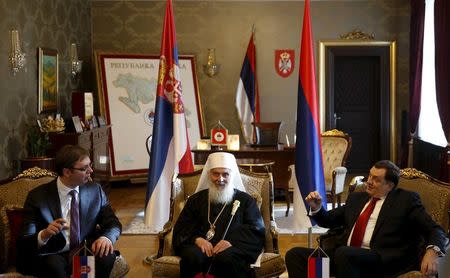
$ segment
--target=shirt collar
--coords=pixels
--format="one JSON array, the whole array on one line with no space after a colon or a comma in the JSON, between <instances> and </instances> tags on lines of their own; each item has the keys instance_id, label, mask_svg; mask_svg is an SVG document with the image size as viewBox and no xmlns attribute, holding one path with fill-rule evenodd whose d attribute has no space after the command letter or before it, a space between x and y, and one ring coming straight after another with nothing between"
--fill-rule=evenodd
<instances>
[{"instance_id":1,"label":"shirt collar","mask_svg":"<svg viewBox=\"0 0 450 278\"><path fill-rule=\"evenodd\" d=\"M76 188L71 188L67 186L61 181L60 177L58 177L57 180L57 186L58 192L59 192L61 196L65 196L69 194L70 191L75 190L78 194L79 192L79 186L74 187Z\"/></svg>"}]
</instances>

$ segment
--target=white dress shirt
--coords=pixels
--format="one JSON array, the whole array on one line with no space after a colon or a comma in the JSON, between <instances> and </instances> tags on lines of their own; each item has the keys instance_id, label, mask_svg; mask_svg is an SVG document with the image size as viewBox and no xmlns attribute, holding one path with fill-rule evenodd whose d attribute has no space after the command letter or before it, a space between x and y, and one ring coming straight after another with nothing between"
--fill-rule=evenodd
<instances>
[{"instance_id":1,"label":"white dress shirt","mask_svg":"<svg viewBox=\"0 0 450 278\"><path fill-rule=\"evenodd\" d=\"M72 197L69 193L73 190L77 191L76 196L77 199L79 196L79 186L72 188L68 187L62 183L62 182L58 176L57 181L57 187L61 208L62 216L66 221L67 228L63 229L62 232L66 239L66 246L60 251L69 251L70 247L70 240L69 242L70 236L70 213ZM48 242L42 240L42 231L40 231L38 235L38 248L43 246ZM78 204L80 200L78 199Z\"/></svg>"},{"instance_id":2,"label":"white dress shirt","mask_svg":"<svg viewBox=\"0 0 450 278\"><path fill-rule=\"evenodd\" d=\"M386 196L382 196L376 203L374 209L372 213L369 218L365 231L363 239L361 248L370 249L370 243L376 223L382 206L386 198ZM347 242L347 246L350 246L350 242L352 237L353 232L356 222L355 223L352 229ZM371 198L370 198L361 211L360 214L366 209L370 202Z\"/></svg>"}]
</instances>

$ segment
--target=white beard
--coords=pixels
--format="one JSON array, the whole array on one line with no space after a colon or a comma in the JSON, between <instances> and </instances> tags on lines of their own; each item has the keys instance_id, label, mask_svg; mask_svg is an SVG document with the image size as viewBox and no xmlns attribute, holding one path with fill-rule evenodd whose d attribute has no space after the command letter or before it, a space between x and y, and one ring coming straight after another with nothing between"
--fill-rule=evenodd
<instances>
[{"instance_id":1,"label":"white beard","mask_svg":"<svg viewBox=\"0 0 450 278\"><path fill-rule=\"evenodd\" d=\"M231 184L227 184L224 188L223 190L219 190L216 185L211 182L210 181L209 190L209 198L211 202L218 204L228 204L232 202L234 194L234 188Z\"/></svg>"}]
</instances>

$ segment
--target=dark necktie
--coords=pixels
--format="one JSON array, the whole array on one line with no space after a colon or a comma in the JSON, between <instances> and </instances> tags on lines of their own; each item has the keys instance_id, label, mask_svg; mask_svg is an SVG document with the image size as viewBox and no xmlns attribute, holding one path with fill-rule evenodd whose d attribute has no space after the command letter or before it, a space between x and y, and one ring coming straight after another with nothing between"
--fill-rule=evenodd
<instances>
[{"instance_id":1,"label":"dark necktie","mask_svg":"<svg viewBox=\"0 0 450 278\"><path fill-rule=\"evenodd\" d=\"M350 246L359 247L361 247L366 228L371 214L372 214L376 203L379 199L380 198L372 198L369 204L366 208L359 216L355 224L352 236L350 243Z\"/></svg>"},{"instance_id":2,"label":"dark necktie","mask_svg":"<svg viewBox=\"0 0 450 278\"><path fill-rule=\"evenodd\" d=\"M71 200L70 215L70 249L76 248L78 245L80 241L80 233L79 212L79 203L76 197L77 191L73 190L68 193L72 196Z\"/></svg>"}]
</instances>

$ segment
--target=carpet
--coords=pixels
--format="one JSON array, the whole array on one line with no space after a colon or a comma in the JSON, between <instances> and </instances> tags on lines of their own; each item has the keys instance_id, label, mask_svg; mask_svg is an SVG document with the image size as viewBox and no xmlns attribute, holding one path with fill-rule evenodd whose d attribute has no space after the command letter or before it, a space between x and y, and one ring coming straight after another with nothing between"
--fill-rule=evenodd
<instances>
[{"instance_id":1,"label":"carpet","mask_svg":"<svg viewBox=\"0 0 450 278\"><path fill-rule=\"evenodd\" d=\"M285 217L286 205L275 204L274 209L274 215L275 221L279 234L292 234L290 235L299 234L307 234L308 230L307 228L296 230L293 227L293 208L291 207L288 217ZM122 234L128 235L133 234L158 234L158 231L153 231L144 225L144 211L139 211L129 223L125 224L123 229ZM327 229L316 226L311 229L313 234L319 234L326 233Z\"/></svg>"}]
</instances>

